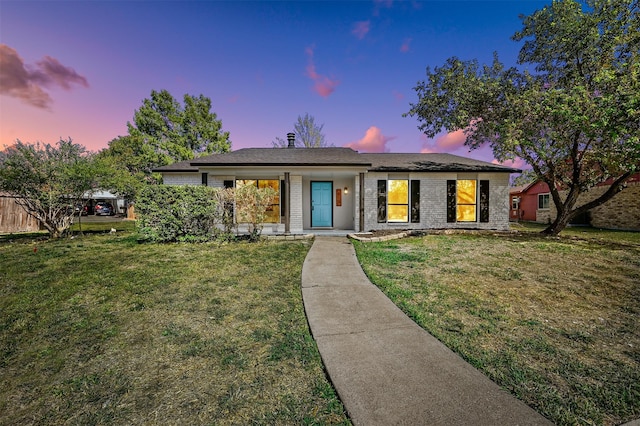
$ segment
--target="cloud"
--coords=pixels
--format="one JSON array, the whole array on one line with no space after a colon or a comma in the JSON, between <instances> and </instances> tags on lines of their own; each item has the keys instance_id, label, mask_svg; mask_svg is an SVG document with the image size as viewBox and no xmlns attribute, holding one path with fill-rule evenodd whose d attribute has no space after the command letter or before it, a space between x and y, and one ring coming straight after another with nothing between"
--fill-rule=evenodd
<instances>
[{"instance_id":1,"label":"cloud","mask_svg":"<svg viewBox=\"0 0 640 426\"><path fill-rule=\"evenodd\" d=\"M0 94L17 98L28 104L40 108L49 109L53 101L50 95L44 89L56 86L66 90L71 90L73 85L79 85L83 87L89 87L88 81L84 76L80 75L72 68L63 65L55 58L46 56L34 65L27 65L14 49L5 44L0 44Z\"/></svg>"},{"instance_id":2,"label":"cloud","mask_svg":"<svg viewBox=\"0 0 640 426\"><path fill-rule=\"evenodd\" d=\"M375 126L370 126L367 130L364 137L357 141L349 143L343 146L359 151L375 153L388 152L387 143L396 138L394 137L384 136L379 128Z\"/></svg>"},{"instance_id":3,"label":"cloud","mask_svg":"<svg viewBox=\"0 0 640 426\"><path fill-rule=\"evenodd\" d=\"M403 53L409 52L410 48L410 44L412 40L412 38L406 38L403 42L400 48L400 51Z\"/></svg>"},{"instance_id":4,"label":"cloud","mask_svg":"<svg viewBox=\"0 0 640 426\"><path fill-rule=\"evenodd\" d=\"M306 69L307 75L314 83L314 91L321 96L326 98L333 93L340 82L339 81L317 73L314 61L314 46L311 46L304 49L308 57L308 64Z\"/></svg>"},{"instance_id":5,"label":"cloud","mask_svg":"<svg viewBox=\"0 0 640 426\"><path fill-rule=\"evenodd\" d=\"M394 97L397 101L401 101L404 100L404 94L395 90L393 90L392 93Z\"/></svg>"},{"instance_id":6,"label":"cloud","mask_svg":"<svg viewBox=\"0 0 640 426\"><path fill-rule=\"evenodd\" d=\"M356 22L353 26L352 32L358 39L362 40L370 30L370 21L368 20L366 21L360 21Z\"/></svg>"},{"instance_id":7,"label":"cloud","mask_svg":"<svg viewBox=\"0 0 640 426\"><path fill-rule=\"evenodd\" d=\"M523 170L532 168L521 158L517 157L513 160L508 160L501 162L495 159L494 158L491 162L494 164L502 165L508 167L510 167Z\"/></svg>"}]
</instances>

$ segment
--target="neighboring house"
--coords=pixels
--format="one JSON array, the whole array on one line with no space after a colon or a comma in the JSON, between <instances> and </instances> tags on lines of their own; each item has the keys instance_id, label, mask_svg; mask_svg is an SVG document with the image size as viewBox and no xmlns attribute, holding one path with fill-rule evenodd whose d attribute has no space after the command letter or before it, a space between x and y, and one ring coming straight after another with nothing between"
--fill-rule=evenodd
<instances>
[{"instance_id":1,"label":"neighboring house","mask_svg":"<svg viewBox=\"0 0 640 426\"><path fill-rule=\"evenodd\" d=\"M28 213L23 207L16 203L16 198L8 193L0 192L0 233L31 232L38 231L41 229L40 222Z\"/></svg>"},{"instance_id":2,"label":"neighboring house","mask_svg":"<svg viewBox=\"0 0 640 426\"><path fill-rule=\"evenodd\" d=\"M585 214L575 218L571 224L584 224L599 228L611 229L640 230L640 172L630 177L627 182L627 188L617 194L610 200L600 206L593 208ZM529 185L511 188L510 193L511 208L509 218L513 221L519 220L543 223L549 223L554 220L557 214L547 183L538 181ZM613 180L610 179L599 184L579 197L575 207L578 207L598 197L607 191ZM566 196L566 190L560 191L561 197Z\"/></svg>"},{"instance_id":3,"label":"neighboring house","mask_svg":"<svg viewBox=\"0 0 640 426\"><path fill-rule=\"evenodd\" d=\"M391 229L424 229L465 228L507 230L509 226L509 175L519 170L449 154L407 154L391 153L373 154L359 153L349 148L248 148L222 154L216 154L166 166L153 170L162 174L164 183L170 185L207 185L213 187L233 187L247 184L272 187L280 193L270 211L269 222L273 223L270 232L301 233L318 229L331 229L360 231Z\"/></svg>"}]
</instances>

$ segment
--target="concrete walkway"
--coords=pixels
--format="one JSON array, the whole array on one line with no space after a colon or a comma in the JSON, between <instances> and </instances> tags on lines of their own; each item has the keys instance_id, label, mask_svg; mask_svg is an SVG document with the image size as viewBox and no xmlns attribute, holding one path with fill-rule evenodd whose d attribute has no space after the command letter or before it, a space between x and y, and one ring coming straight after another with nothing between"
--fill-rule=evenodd
<instances>
[{"instance_id":1,"label":"concrete walkway","mask_svg":"<svg viewBox=\"0 0 640 426\"><path fill-rule=\"evenodd\" d=\"M302 274L302 294L310 327L329 375L353 423L358 425L547 425L551 423L526 405L513 397L451 351L407 317L376 287L368 279L358 264L353 247L346 237L317 237L304 263Z\"/></svg>"}]
</instances>

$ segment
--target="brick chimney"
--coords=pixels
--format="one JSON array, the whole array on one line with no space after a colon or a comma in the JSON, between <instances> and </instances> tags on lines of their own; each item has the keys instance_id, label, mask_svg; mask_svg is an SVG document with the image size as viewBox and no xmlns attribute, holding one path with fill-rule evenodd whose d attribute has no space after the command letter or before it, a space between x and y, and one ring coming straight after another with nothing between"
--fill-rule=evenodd
<instances>
[{"instance_id":1,"label":"brick chimney","mask_svg":"<svg viewBox=\"0 0 640 426\"><path fill-rule=\"evenodd\" d=\"M295 148L295 133L289 132L291 133L287 133L288 147L289 148Z\"/></svg>"}]
</instances>

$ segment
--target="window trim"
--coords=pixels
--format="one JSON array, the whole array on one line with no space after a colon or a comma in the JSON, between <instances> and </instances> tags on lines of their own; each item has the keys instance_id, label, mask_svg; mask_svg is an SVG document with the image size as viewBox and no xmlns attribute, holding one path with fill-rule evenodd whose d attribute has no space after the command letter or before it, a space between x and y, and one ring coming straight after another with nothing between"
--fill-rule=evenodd
<instances>
[{"instance_id":1,"label":"window trim","mask_svg":"<svg viewBox=\"0 0 640 426\"><path fill-rule=\"evenodd\" d=\"M387 178L387 179L377 179L377 202L378 206L377 213L377 223L397 224L420 223L420 180L405 178L401 179ZM390 181L407 181L407 203L389 203ZM395 206L394 205L407 206L407 215L405 221L390 221L388 217L389 206Z\"/></svg>"},{"instance_id":2,"label":"window trim","mask_svg":"<svg viewBox=\"0 0 640 426\"><path fill-rule=\"evenodd\" d=\"M447 223L488 223L490 218L490 180L484 179L449 179L446 184L446 194L447 198L446 207L446 211ZM457 181L468 180L476 182L475 207L475 220L471 221L460 221L457 219L458 209L458 186ZM471 204L460 204L463 205L473 205Z\"/></svg>"},{"instance_id":3,"label":"window trim","mask_svg":"<svg viewBox=\"0 0 640 426\"><path fill-rule=\"evenodd\" d=\"M538 210L548 210L550 207L550 193L539 193L538 196ZM544 205L544 201L546 197L546 208ZM542 203L542 208L541 206Z\"/></svg>"}]
</instances>

